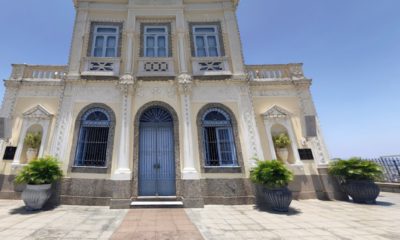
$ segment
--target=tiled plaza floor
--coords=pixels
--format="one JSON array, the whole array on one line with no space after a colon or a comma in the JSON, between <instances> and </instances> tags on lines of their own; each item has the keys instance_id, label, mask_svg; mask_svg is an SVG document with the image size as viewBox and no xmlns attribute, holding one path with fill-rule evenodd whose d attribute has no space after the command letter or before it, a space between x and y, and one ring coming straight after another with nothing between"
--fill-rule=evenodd
<instances>
[{"instance_id":1,"label":"tiled plaza floor","mask_svg":"<svg viewBox=\"0 0 400 240\"><path fill-rule=\"evenodd\" d=\"M0 240L35 239L121 239L125 240L134 239L165 239L204 240L267 239L294 239L298 240L309 239L328 239L363 240L400 239L400 194L384 193L378 199L378 205L363 205L346 202L336 202L312 200L293 201L291 211L287 214L278 214L255 209L252 205L238 206L207 206L203 209L149 209L111 210L107 207L63 206L50 210L31 213L24 210L22 201L0 200Z\"/></svg>"},{"instance_id":2,"label":"tiled plaza floor","mask_svg":"<svg viewBox=\"0 0 400 240\"><path fill-rule=\"evenodd\" d=\"M83 239L98 239L102 240L109 239L117 227L119 226L126 214L127 210L111 210L107 207L66 206L60 206L52 210L33 212L28 212L24 210L22 201L8 200L0 200L0 240L17 240L24 239L28 240L35 239Z\"/></svg>"},{"instance_id":3,"label":"tiled plaza floor","mask_svg":"<svg viewBox=\"0 0 400 240\"><path fill-rule=\"evenodd\" d=\"M112 240L146 239L169 240L204 240L198 230L189 219L187 215L183 209L133 209L129 211L124 220L112 237Z\"/></svg>"},{"instance_id":4,"label":"tiled plaza floor","mask_svg":"<svg viewBox=\"0 0 400 240\"><path fill-rule=\"evenodd\" d=\"M400 240L400 194L386 193L382 193L378 200L378 205L366 205L356 204L349 202L336 202L312 200L293 201L291 211L287 214L279 214L256 210L251 205L241 206L207 206L203 209L186 209L187 213L203 235L205 239L209 240L262 239L290 239L299 240L308 239L323 240L327 239L364 240L380 240L387 239Z\"/></svg>"}]
</instances>

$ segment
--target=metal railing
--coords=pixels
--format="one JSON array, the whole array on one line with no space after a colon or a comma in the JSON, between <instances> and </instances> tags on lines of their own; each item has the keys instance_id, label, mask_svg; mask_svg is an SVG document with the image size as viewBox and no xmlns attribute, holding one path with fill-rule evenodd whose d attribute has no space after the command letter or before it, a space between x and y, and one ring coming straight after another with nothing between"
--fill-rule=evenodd
<instances>
[{"instance_id":1,"label":"metal railing","mask_svg":"<svg viewBox=\"0 0 400 240\"><path fill-rule=\"evenodd\" d=\"M400 155L396 155L398 156L384 156L379 158L373 159L364 159L367 160L372 161L377 163L383 168L383 172L384 172L382 181L387 182L392 182L399 183L400 181Z\"/></svg>"}]
</instances>

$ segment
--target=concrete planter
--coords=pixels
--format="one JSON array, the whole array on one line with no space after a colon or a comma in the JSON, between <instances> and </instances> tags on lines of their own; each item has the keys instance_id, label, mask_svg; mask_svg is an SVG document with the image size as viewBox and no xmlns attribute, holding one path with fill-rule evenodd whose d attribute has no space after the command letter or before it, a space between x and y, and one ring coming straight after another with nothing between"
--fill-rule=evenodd
<instances>
[{"instance_id":1,"label":"concrete planter","mask_svg":"<svg viewBox=\"0 0 400 240\"><path fill-rule=\"evenodd\" d=\"M376 198L379 196L380 190L379 186L372 181L366 180L350 180L345 183L344 182L343 187L344 191L352 198L355 203L376 203Z\"/></svg>"},{"instance_id":2,"label":"concrete planter","mask_svg":"<svg viewBox=\"0 0 400 240\"><path fill-rule=\"evenodd\" d=\"M27 184L25 189L22 193L22 200L24 201L27 210L40 210L51 196L51 184L35 185L31 185Z\"/></svg>"},{"instance_id":3,"label":"concrete planter","mask_svg":"<svg viewBox=\"0 0 400 240\"><path fill-rule=\"evenodd\" d=\"M28 148L27 153L26 151L27 162L29 162L36 158L37 158L38 153L38 149L32 148Z\"/></svg>"},{"instance_id":4,"label":"concrete planter","mask_svg":"<svg viewBox=\"0 0 400 240\"><path fill-rule=\"evenodd\" d=\"M287 162L288 164L289 153L287 148L277 148L277 153L278 157L282 162L286 164Z\"/></svg>"},{"instance_id":5,"label":"concrete planter","mask_svg":"<svg viewBox=\"0 0 400 240\"><path fill-rule=\"evenodd\" d=\"M292 200L292 192L286 187L282 187L284 188L270 189L266 188L265 191L266 199L267 203L271 208L272 210L280 212L288 212L290 204L291 204Z\"/></svg>"}]
</instances>

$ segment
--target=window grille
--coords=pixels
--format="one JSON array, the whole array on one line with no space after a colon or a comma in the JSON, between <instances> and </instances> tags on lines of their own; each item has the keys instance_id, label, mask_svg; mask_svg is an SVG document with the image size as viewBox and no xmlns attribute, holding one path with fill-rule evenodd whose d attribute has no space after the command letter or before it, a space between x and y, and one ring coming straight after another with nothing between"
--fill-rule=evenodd
<instances>
[{"instance_id":1,"label":"window grille","mask_svg":"<svg viewBox=\"0 0 400 240\"><path fill-rule=\"evenodd\" d=\"M203 116L202 120L203 140L204 147L205 153L205 165L213 167L224 166L236 166L238 165L232 125L230 117L226 112L218 108L212 108L207 111Z\"/></svg>"},{"instance_id":2,"label":"window grille","mask_svg":"<svg viewBox=\"0 0 400 240\"><path fill-rule=\"evenodd\" d=\"M80 123L79 135L75 160L75 166L96 167L106 167L107 149L109 138L109 134L111 123L109 114L104 109L100 108L94 108L87 111L83 116Z\"/></svg>"}]
</instances>

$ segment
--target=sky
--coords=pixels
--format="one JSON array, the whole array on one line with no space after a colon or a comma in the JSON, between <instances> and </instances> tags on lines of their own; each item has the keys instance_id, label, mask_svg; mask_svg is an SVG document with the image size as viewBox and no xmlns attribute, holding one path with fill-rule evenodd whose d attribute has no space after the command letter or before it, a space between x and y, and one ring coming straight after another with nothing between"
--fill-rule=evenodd
<instances>
[{"instance_id":1,"label":"sky","mask_svg":"<svg viewBox=\"0 0 400 240\"><path fill-rule=\"evenodd\" d=\"M352 156L371 157L400 154L400 0L394 0L262 0L242 0L238 10L238 17L246 64L274 64L303 62L306 76L313 79L312 92L325 139L331 157L347 158ZM0 79L7 79L11 72L11 63L44 64L67 64L74 19L74 11L72 0L42 0L38 1L26 0L5 1L0 9L0 24L2 31L0 39ZM0 85L0 98L3 98L4 87Z\"/></svg>"}]
</instances>

